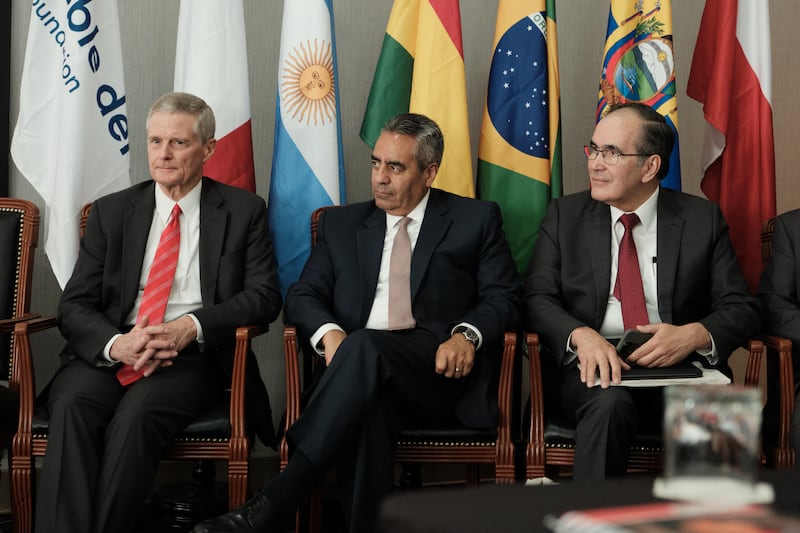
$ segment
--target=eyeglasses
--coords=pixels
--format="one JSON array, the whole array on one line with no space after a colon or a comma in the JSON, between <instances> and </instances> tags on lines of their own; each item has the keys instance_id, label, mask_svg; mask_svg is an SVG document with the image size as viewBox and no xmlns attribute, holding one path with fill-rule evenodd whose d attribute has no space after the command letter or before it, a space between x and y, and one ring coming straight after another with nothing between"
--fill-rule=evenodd
<instances>
[{"instance_id":1,"label":"eyeglasses","mask_svg":"<svg viewBox=\"0 0 800 533\"><path fill-rule=\"evenodd\" d=\"M585 157L590 160L595 160L601 153L604 162L610 165L615 165L618 163L620 156L625 156L648 157L654 154L650 154L630 153L632 154L621 153L613 149L600 149L594 146L588 145L584 145L583 150Z\"/></svg>"}]
</instances>

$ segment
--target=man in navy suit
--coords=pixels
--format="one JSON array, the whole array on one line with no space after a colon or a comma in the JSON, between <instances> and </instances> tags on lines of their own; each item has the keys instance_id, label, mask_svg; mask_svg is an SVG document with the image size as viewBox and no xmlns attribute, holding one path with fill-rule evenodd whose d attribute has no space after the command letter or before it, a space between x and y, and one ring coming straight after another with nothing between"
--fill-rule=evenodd
<instances>
[{"instance_id":1,"label":"man in navy suit","mask_svg":"<svg viewBox=\"0 0 800 533\"><path fill-rule=\"evenodd\" d=\"M37 532L132 532L154 478L162 452L176 434L224 393L224 374L232 365L236 327L246 324L266 324L277 318L281 305L264 200L252 193L202 177L203 164L214 152L215 119L212 110L201 98L185 93L169 93L155 101L147 119L147 146L151 180L99 199L93 205L74 271L62 294L58 309L58 326L67 343L61 354L62 363L48 390L49 421L48 447L39 484L35 526ZM139 316L145 285L164 229L177 203L180 234L177 263L162 323L154 325L146 313ZM248 407L256 412L248 419L264 442L274 441L267 394L251 352L248 364ZM124 364L143 371L143 378L124 386L116 374Z\"/></svg>"},{"instance_id":2,"label":"man in navy suit","mask_svg":"<svg viewBox=\"0 0 800 533\"><path fill-rule=\"evenodd\" d=\"M633 364L649 367L669 367L689 357L730 373L727 363L730 353L759 329L759 303L748 293L728 235L728 228L718 207L703 199L659 187L659 180L666 175L675 135L660 114L644 104L625 104L614 107L597 125L589 145L585 147L591 190L554 200L542 224L530 267L523 283L527 310L526 328L540 335L544 353L559 370L553 399L564 416L576 423L575 479L595 479L624 474L630 442L643 420L655 421L657 429L662 405L660 391L608 386L620 383L622 370ZM625 331L621 303L614 294L618 252L624 231L621 216L635 212L641 223L632 228L647 317L634 327L653 336L623 362L610 339L619 339Z\"/></svg>"},{"instance_id":3,"label":"man in navy suit","mask_svg":"<svg viewBox=\"0 0 800 533\"><path fill-rule=\"evenodd\" d=\"M434 424L455 419L470 427L491 427L496 424L497 375L503 332L515 327L518 315L517 274L501 228L502 222L497 204L460 197L431 188L439 168L445 142L434 121L420 115L409 114L397 116L385 125L372 153L372 187L375 200L327 210L319 221L318 239L300 278L287 294L286 315L324 358L328 366L303 414L287 433L294 450L286 470L273 479L242 508L197 526L195 532L244 532L272 530L279 511L292 508L330 468L337 465L342 498L351 531L373 531L379 501L393 487L393 446L399 430L410 420ZM411 244L410 281L411 322L394 329L390 319L390 267L394 238L405 220Z\"/></svg>"}]
</instances>

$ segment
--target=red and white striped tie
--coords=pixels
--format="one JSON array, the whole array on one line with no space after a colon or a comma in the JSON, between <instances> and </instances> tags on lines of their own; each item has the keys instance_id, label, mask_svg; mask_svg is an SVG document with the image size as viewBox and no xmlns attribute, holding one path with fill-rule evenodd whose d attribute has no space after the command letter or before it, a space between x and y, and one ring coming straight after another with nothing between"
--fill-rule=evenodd
<instances>
[{"instance_id":1,"label":"red and white striped tie","mask_svg":"<svg viewBox=\"0 0 800 533\"><path fill-rule=\"evenodd\" d=\"M145 286L139 310L137 316L137 324L144 315L149 316L149 325L162 324L177 265L180 241L180 231L179 218L181 211L179 205L175 204L168 221L161 235ZM142 377L144 369L135 371L132 365L124 365L117 373L117 378L123 386L127 386Z\"/></svg>"}]
</instances>

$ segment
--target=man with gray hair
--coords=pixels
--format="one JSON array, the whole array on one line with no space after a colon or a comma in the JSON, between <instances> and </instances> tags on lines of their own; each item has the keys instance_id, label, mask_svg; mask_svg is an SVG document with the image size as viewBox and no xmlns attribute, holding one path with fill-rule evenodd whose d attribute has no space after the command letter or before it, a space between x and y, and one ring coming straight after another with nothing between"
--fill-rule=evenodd
<instances>
[{"instance_id":1,"label":"man with gray hair","mask_svg":"<svg viewBox=\"0 0 800 533\"><path fill-rule=\"evenodd\" d=\"M39 485L35 524L37 533L132 532L156 473L160 457L175 435L219 398L225 386L224 374L232 365L236 327L245 324L266 324L277 318L281 305L264 200L254 194L203 177L203 163L214 154L214 113L202 99L187 93L168 93L154 102L147 119L147 148L151 179L99 199L93 204L74 270L58 305L58 326L67 343L61 354L61 365L46 392L49 421L48 447ZM249 418L263 442L274 442L268 398L252 353L248 365L248 404L258 415Z\"/></svg>"},{"instance_id":2,"label":"man with gray hair","mask_svg":"<svg viewBox=\"0 0 800 533\"><path fill-rule=\"evenodd\" d=\"M287 434L294 451L285 471L265 484L264 489L239 509L196 526L196 533L275 531L282 512L293 508L331 467L338 466L340 493L350 532L369 532L374 528L379 502L393 486L393 450L398 431L410 421L434 424L457 420L469 427L497 427L497 381L503 333L517 326L518 282L497 204L464 198L431 188L442 158L444 142L439 126L425 116L405 113L387 122L371 154L373 200L327 210L320 219L316 243L298 282L289 289L286 302L286 317L324 358L327 367L303 413Z\"/></svg>"}]
</instances>

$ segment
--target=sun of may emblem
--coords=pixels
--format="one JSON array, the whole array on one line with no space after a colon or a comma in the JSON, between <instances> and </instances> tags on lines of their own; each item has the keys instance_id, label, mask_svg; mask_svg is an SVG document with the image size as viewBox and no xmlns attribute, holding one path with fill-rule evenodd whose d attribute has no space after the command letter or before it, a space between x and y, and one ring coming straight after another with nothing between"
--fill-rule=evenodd
<instances>
[{"instance_id":1,"label":"sun of may emblem","mask_svg":"<svg viewBox=\"0 0 800 533\"><path fill-rule=\"evenodd\" d=\"M316 39L294 47L285 60L281 85L281 97L287 111L295 119L302 123L317 125L332 122L335 118L336 109L332 51L331 42Z\"/></svg>"}]
</instances>

